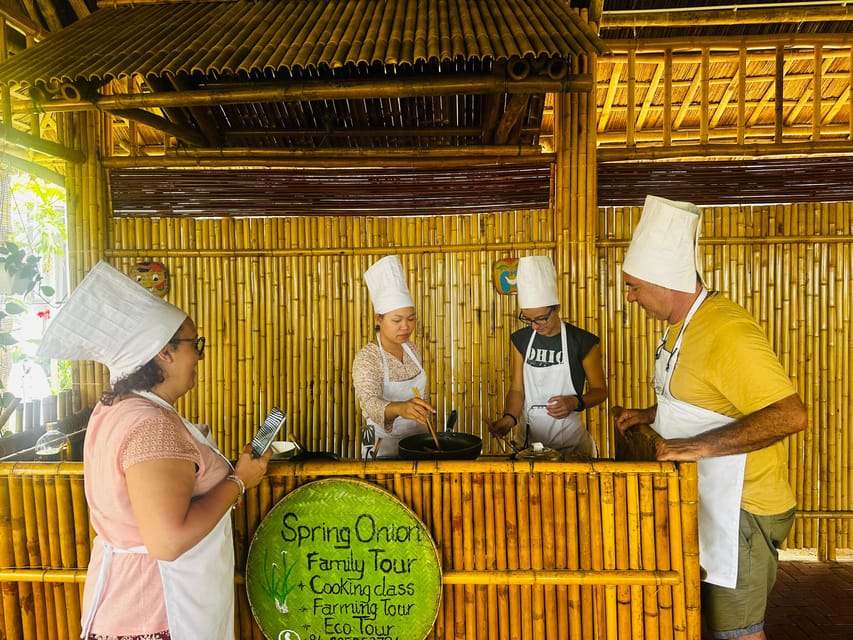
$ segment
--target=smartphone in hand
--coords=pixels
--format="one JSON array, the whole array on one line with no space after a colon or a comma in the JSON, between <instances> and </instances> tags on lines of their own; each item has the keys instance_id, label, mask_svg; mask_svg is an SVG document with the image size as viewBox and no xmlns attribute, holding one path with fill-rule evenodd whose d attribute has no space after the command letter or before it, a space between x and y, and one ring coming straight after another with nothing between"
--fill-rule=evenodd
<instances>
[{"instance_id":1,"label":"smartphone in hand","mask_svg":"<svg viewBox=\"0 0 853 640\"><path fill-rule=\"evenodd\" d=\"M286 414L274 406L251 442L252 448L252 455L257 458L263 455L273 442L286 421Z\"/></svg>"}]
</instances>

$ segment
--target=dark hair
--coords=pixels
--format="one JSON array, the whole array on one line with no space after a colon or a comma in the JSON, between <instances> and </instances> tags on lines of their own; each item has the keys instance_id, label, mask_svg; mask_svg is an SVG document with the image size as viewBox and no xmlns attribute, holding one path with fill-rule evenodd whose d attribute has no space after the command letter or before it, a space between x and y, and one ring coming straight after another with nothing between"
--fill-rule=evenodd
<instances>
[{"instance_id":1,"label":"dark hair","mask_svg":"<svg viewBox=\"0 0 853 640\"><path fill-rule=\"evenodd\" d=\"M155 356L136 371L121 378L114 383L112 390L103 392L100 398L100 402L105 405L111 406L117 399L121 399L135 390L149 390L154 386L164 381L164 376ZM180 332L180 327L166 344L174 344L173 340L177 338Z\"/></svg>"}]
</instances>

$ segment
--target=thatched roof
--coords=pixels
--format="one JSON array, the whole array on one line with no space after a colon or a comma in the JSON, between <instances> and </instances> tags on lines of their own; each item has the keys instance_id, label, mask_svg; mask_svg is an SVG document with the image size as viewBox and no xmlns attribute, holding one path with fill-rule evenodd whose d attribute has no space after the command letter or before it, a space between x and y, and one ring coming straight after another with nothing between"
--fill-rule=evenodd
<instances>
[{"instance_id":1,"label":"thatched roof","mask_svg":"<svg viewBox=\"0 0 853 640\"><path fill-rule=\"evenodd\" d=\"M145 4L120 3L103 7L0 65L0 83L22 94L27 91L47 111L75 101L86 102L175 136L183 145L204 148L436 147L475 144L536 146L545 94L550 91L591 90L591 82L578 74L577 57L607 50L592 28L564 3L544 0L486 2L445 0L263 0L252 2L242 0ZM137 94L120 98L109 96L117 92Z\"/></svg>"}]
</instances>

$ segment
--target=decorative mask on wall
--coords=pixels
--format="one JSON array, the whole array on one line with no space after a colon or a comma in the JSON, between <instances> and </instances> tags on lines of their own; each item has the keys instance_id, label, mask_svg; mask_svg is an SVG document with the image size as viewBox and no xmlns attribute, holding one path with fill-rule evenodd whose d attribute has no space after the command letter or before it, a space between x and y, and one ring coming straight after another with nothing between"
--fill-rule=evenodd
<instances>
[{"instance_id":1,"label":"decorative mask on wall","mask_svg":"<svg viewBox=\"0 0 853 640\"><path fill-rule=\"evenodd\" d=\"M504 258L496 261L493 266L493 282L498 293L508 295L517 293L516 276L518 264L518 258Z\"/></svg>"},{"instance_id":2,"label":"decorative mask on wall","mask_svg":"<svg viewBox=\"0 0 853 640\"><path fill-rule=\"evenodd\" d=\"M138 262L131 270L130 277L157 296L160 297L165 297L170 288L168 272L167 268L162 263L156 262Z\"/></svg>"}]
</instances>

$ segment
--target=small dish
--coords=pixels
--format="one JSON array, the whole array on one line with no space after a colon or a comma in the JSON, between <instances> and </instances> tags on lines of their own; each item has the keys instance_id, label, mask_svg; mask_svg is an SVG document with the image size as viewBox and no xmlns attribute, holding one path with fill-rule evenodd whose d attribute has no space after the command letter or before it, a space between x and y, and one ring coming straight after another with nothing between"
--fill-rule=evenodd
<instances>
[{"instance_id":1,"label":"small dish","mask_svg":"<svg viewBox=\"0 0 853 640\"><path fill-rule=\"evenodd\" d=\"M271 444L271 448L273 452L272 459L277 460L287 459L293 456L297 450L296 444L290 441L273 441Z\"/></svg>"}]
</instances>

